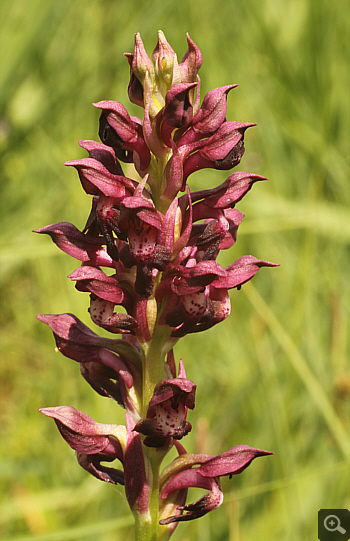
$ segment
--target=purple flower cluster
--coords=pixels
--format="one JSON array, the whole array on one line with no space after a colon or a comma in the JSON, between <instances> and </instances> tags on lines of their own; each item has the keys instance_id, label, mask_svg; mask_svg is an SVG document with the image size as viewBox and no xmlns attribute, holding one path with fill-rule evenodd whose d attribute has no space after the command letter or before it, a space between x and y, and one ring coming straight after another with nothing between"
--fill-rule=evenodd
<instances>
[{"instance_id":1,"label":"purple flower cluster","mask_svg":"<svg viewBox=\"0 0 350 541\"><path fill-rule=\"evenodd\" d=\"M228 85L208 92L201 103L199 69L202 63L201 52L187 35L188 49L181 63L161 32L151 60L146 53L140 36L136 34L133 54L125 54L130 66L129 99L144 109L143 119L130 116L122 103L102 100L94 106L101 110L99 133L101 141L79 141L90 157L65 163L76 168L84 191L92 197L92 209L82 232L72 224L63 222L38 229L38 233L47 233L60 249L82 263L70 276L78 290L91 294L89 311L92 322L111 333L123 335L120 339L99 337L72 314L37 316L53 330L59 352L79 363L81 374L99 395L115 399L126 411L126 426L99 424L85 414L67 406L41 409L42 413L54 419L63 437L76 452L79 464L93 475L107 482L124 484L127 498L134 515L149 516L152 485L150 461L154 466L154 456L161 457L175 444L179 456L160 473L158 489L159 495L159 522L170 535L178 521L199 517L223 503L219 476L241 473L255 457L271 453L240 445L218 456L189 455L178 441L191 431L191 424L186 420L187 410L195 407L195 384L187 379L182 361L177 370L172 349L178 339L186 334L205 330L224 320L230 313L229 289L239 288L256 274L260 267L276 265L245 255L224 269L217 261L218 253L234 245L243 214L234 207L258 180L267 180L259 175L235 172L216 188L191 192L187 184L190 174L205 168L228 170L238 165L244 152L244 135L247 128L255 124L226 121L227 95L236 85ZM210 491L196 503L185 505L188 487L195 486ZM125 176L120 162L134 164L137 180ZM116 469L102 464L117 459L123 468Z\"/></svg>"}]
</instances>

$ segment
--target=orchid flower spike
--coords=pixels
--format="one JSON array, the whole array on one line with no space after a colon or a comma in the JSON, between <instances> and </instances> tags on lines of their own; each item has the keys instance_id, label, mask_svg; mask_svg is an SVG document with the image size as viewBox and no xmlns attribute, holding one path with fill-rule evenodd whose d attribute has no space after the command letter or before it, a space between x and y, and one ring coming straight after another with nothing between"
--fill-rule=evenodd
<instances>
[{"instance_id":1,"label":"orchid flower spike","mask_svg":"<svg viewBox=\"0 0 350 541\"><path fill-rule=\"evenodd\" d=\"M76 170L85 195L91 200L86 222L78 227L68 222L61 222L36 229L36 233L48 235L61 251L74 258L78 266L69 276L77 291L88 295L87 310L92 323L104 333L102 337L71 313L38 315L38 319L49 326L54 336L57 351L74 362L82 377L101 398L110 399L125 411L125 426L99 423L86 414L69 406L44 407L40 412L53 419L62 437L75 452L79 465L99 480L124 486L126 499L134 516L136 541L167 541L180 522L196 519L219 507L224 499L220 478L242 473L255 458L273 454L244 445L237 445L217 456L187 453L181 442L192 432L191 413L195 406L196 384L186 375L183 361L175 362L174 348L179 339L191 333L203 332L227 318L231 310L230 290L238 290L264 267L276 267L274 263L249 255L242 256L223 267L219 262L219 253L235 246L244 214L236 206L263 176L242 171L231 172L225 181L206 189L191 190L192 174L200 176L203 169L230 171L244 159L246 131L255 123L227 120L227 98L236 83L209 90L201 101L200 69L203 55L187 33L187 51L180 61L161 30L153 54L148 56L140 35L135 35L133 52L125 54L131 72L127 91L131 102L141 108L140 116L131 116L124 105L117 101L102 99L92 105L100 111L98 133L101 141L83 140L78 143L87 153L86 157L64 163ZM193 486L207 492L194 503L187 502L188 490ZM161 463L172 448L179 455L164 468ZM191 372L190 361L186 371Z\"/></svg>"}]
</instances>

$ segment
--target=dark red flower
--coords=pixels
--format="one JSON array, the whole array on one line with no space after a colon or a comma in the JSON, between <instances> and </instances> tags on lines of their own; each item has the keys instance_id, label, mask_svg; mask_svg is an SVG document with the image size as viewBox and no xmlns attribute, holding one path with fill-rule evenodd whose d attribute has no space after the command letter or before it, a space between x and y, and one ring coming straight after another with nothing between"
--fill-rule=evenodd
<instances>
[{"instance_id":1,"label":"dark red flower","mask_svg":"<svg viewBox=\"0 0 350 541\"><path fill-rule=\"evenodd\" d=\"M144 441L145 445L151 447L163 447L170 442L171 438L178 440L188 434L192 427L190 423L186 421L187 409L193 409L195 404L195 395L196 385L186 377L182 361L180 361L179 373L178 377L173 379L160 381L156 386L147 413L147 418L138 422L133 430L147 436Z\"/></svg>"},{"instance_id":2,"label":"dark red flower","mask_svg":"<svg viewBox=\"0 0 350 541\"><path fill-rule=\"evenodd\" d=\"M202 488L210 491L197 501L191 504L180 506L176 509L181 512L161 520L160 524L166 525L175 522L190 520L201 517L210 511L215 509L221 505L223 501L223 496L219 478L226 475L230 476L238 474L248 467L252 460L260 456L264 456L274 454L270 452L252 448L244 445L239 445L222 454L217 456L212 456L196 454L182 454L171 463L164 471L160 482L162 487L161 492L161 498L166 501L170 494L192 487ZM182 514L184 510L187 514Z\"/></svg>"},{"instance_id":3,"label":"dark red flower","mask_svg":"<svg viewBox=\"0 0 350 541\"><path fill-rule=\"evenodd\" d=\"M124 476L123 472L114 468L110 468L102 465L101 462L111 462L117 459L123 464L126 441L126 431L125 427L116 425L105 425L96 422L86 414L68 406L58 406L60 407L43 408L39 410L43 414L54 419L59 431L70 447L76 451L79 464L90 473L102 481L109 482L115 484L124 484Z\"/></svg>"},{"instance_id":4,"label":"dark red flower","mask_svg":"<svg viewBox=\"0 0 350 541\"><path fill-rule=\"evenodd\" d=\"M71 314L62 314L58 315L37 315L39 320L49 325L54 335L57 348L63 355L80 363L80 369L83 376L88 382L100 395L112 398L131 411L138 410L137 396L140 392L141 364L141 358L137 349L125 340L115 340L98 336L86 326L75 316ZM129 390L133 390L131 395Z\"/></svg>"}]
</instances>

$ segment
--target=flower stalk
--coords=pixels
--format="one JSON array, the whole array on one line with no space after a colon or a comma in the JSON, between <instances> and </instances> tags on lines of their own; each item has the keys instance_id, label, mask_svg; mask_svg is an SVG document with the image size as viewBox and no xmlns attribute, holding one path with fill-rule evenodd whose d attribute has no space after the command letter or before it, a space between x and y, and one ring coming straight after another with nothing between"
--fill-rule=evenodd
<instances>
[{"instance_id":1,"label":"flower stalk","mask_svg":"<svg viewBox=\"0 0 350 541\"><path fill-rule=\"evenodd\" d=\"M166 353L165 348L170 336L169 329L165 326L160 326L156 325L155 330L149 343L143 346L143 370L142 381L143 385L142 400L142 418L146 415L148 407L154 393L154 389L158 382L164 378L164 368Z\"/></svg>"},{"instance_id":2,"label":"flower stalk","mask_svg":"<svg viewBox=\"0 0 350 541\"><path fill-rule=\"evenodd\" d=\"M256 182L267 179L255 174L235 172L222 184L207 190L191 191L189 175L206 168L228 170L238 165L244 153L244 132L255 124L226 121L228 93L238 85L228 85L208 92L201 103L199 70L203 59L197 46L187 35L188 49L180 63L163 33L159 32L151 61L138 33L135 37L134 52L125 54L131 68L128 94L131 102L143 108L142 118L131 117L121 103L109 99L93 105L100 110L99 135L102 142L80 141L79 145L89 153L87 158L65 162L77 170L84 191L92 197L91 210L83 231L66 222L46 226L35 232L48 234L59 248L80 262L80 266L69 276L78 291L90 294L89 314L93 323L111 333L111 338L101 338L72 314L40 315L39 319L51 327L59 352L78 363L83 377L98 394L116 401L126 412L126 426L101 424L70 406L42 408L41 412L54 420L62 436L76 452L79 464L92 475L108 483L124 485L126 498L135 519L135 540L140 541L157 541L169 539L179 522L198 518L220 506L223 500L220 476L240 474L256 457L272 454L243 445L237 446L217 456L188 454L180 441L193 429L186 415L194 408L196 385L186 375L183 360L176 363L173 349L177 341L188 333L201 332L224 320L230 313L229 289L239 289L262 268L276 265L250 256L240 257L225 269L217 263L218 253L235 245L238 228L244 216L235 206ZM195 503L186 503L189 487L203 488L206 494ZM179 456L162 470L162 460L174 446ZM121 163L134 163L135 178L125 177Z\"/></svg>"}]
</instances>

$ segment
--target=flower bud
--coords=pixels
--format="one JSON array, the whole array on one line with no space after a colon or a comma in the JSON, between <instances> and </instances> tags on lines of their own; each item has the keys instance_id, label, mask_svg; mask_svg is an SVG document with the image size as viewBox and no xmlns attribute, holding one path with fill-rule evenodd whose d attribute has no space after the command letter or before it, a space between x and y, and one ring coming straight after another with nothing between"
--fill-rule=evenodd
<instances>
[{"instance_id":1,"label":"flower bud","mask_svg":"<svg viewBox=\"0 0 350 541\"><path fill-rule=\"evenodd\" d=\"M179 65L179 70L180 82L184 83L196 82L198 72L202 64L202 56L200 51L196 44L192 41L188 34L187 35L188 49Z\"/></svg>"},{"instance_id":2,"label":"flower bud","mask_svg":"<svg viewBox=\"0 0 350 541\"><path fill-rule=\"evenodd\" d=\"M158 77L163 83L165 87L165 93L169 90L173 82L173 78L174 64L177 65L177 57L174 51L166 39L164 34L162 31L158 31L158 41L152 55L152 59L155 67L155 72Z\"/></svg>"},{"instance_id":3,"label":"flower bud","mask_svg":"<svg viewBox=\"0 0 350 541\"><path fill-rule=\"evenodd\" d=\"M146 52L141 38L139 33L135 33L135 39L134 52L132 62L132 70L135 75L142 85L144 85L144 82L147 72L153 83L154 80L154 68L152 63Z\"/></svg>"}]
</instances>

